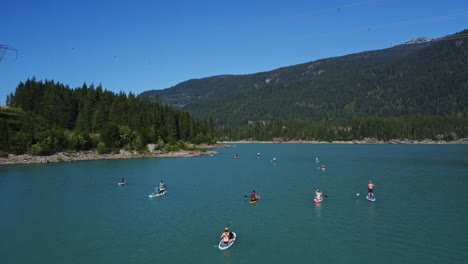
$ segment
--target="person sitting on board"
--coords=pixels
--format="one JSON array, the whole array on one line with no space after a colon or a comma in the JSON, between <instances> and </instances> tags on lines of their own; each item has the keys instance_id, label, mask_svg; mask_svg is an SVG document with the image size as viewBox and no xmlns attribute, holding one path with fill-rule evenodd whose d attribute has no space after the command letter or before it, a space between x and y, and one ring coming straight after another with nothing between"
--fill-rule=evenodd
<instances>
[{"instance_id":1,"label":"person sitting on board","mask_svg":"<svg viewBox=\"0 0 468 264\"><path fill-rule=\"evenodd\" d=\"M323 195L322 191L319 189L318 188L315 192L316 197L314 198L319 201L323 199L322 195Z\"/></svg>"},{"instance_id":2,"label":"person sitting on board","mask_svg":"<svg viewBox=\"0 0 468 264\"><path fill-rule=\"evenodd\" d=\"M272 163L276 163L276 158L274 157L272 161Z\"/></svg>"},{"instance_id":3,"label":"person sitting on board","mask_svg":"<svg viewBox=\"0 0 468 264\"><path fill-rule=\"evenodd\" d=\"M252 201L256 201L260 199L260 196L257 194L256 193L254 189L252 193L251 192L250 200Z\"/></svg>"},{"instance_id":4,"label":"person sitting on board","mask_svg":"<svg viewBox=\"0 0 468 264\"><path fill-rule=\"evenodd\" d=\"M374 197L373 191L374 187L374 185L370 179L368 182L368 198L371 199Z\"/></svg>"},{"instance_id":5,"label":"person sitting on board","mask_svg":"<svg viewBox=\"0 0 468 264\"><path fill-rule=\"evenodd\" d=\"M165 191L166 187L164 181L161 180L158 187L158 193L163 193Z\"/></svg>"},{"instance_id":6,"label":"person sitting on board","mask_svg":"<svg viewBox=\"0 0 468 264\"><path fill-rule=\"evenodd\" d=\"M154 190L153 195L155 195L159 193L160 191L160 190L159 186L156 186Z\"/></svg>"},{"instance_id":7,"label":"person sitting on board","mask_svg":"<svg viewBox=\"0 0 468 264\"><path fill-rule=\"evenodd\" d=\"M122 184L125 183L125 179L122 177L120 180L121 185Z\"/></svg>"},{"instance_id":8,"label":"person sitting on board","mask_svg":"<svg viewBox=\"0 0 468 264\"><path fill-rule=\"evenodd\" d=\"M260 153L257 153L257 159L261 158L260 157Z\"/></svg>"},{"instance_id":9,"label":"person sitting on board","mask_svg":"<svg viewBox=\"0 0 468 264\"><path fill-rule=\"evenodd\" d=\"M230 232L228 227L225 227L224 231L221 235L221 238L223 242L227 244L228 243L232 242L234 238L234 236L232 232Z\"/></svg>"}]
</instances>

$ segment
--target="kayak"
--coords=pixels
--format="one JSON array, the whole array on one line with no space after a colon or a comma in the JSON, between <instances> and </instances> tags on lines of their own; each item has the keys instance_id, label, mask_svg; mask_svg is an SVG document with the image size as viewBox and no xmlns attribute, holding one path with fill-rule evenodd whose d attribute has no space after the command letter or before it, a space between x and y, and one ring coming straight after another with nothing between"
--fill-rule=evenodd
<instances>
[{"instance_id":1,"label":"kayak","mask_svg":"<svg viewBox=\"0 0 468 264\"><path fill-rule=\"evenodd\" d=\"M118 185L121 186L126 184L126 182L118 182Z\"/></svg>"},{"instance_id":2,"label":"kayak","mask_svg":"<svg viewBox=\"0 0 468 264\"><path fill-rule=\"evenodd\" d=\"M369 198L369 196L366 196L366 199L372 202L375 202L376 201L375 197Z\"/></svg>"},{"instance_id":3,"label":"kayak","mask_svg":"<svg viewBox=\"0 0 468 264\"><path fill-rule=\"evenodd\" d=\"M236 239L236 233L232 232L234 237L232 241L227 243L226 243L221 240L218 245L218 248L221 250L225 250L232 246L234 243Z\"/></svg>"},{"instance_id":4,"label":"kayak","mask_svg":"<svg viewBox=\"0 0 468 264\"><path fill-rule=\"evenodd\" d=\"M322 197L319 199L318 200L315 196L314 198L314 202L317 204L321 203L323 201L323 197Z\"/></svg>"},{"instance_id":5,"label":"kayak","mask_svg":"<svg viewBox=\"0 0 468 264\"><path fill-rule=\"evenodd\" d=\"M153 193L149 195L148 196L148 197L153 198L154 197L158 197L166 194L167 192L168 191L164 191L161 193Z\"/></svg>"}]
</instances>

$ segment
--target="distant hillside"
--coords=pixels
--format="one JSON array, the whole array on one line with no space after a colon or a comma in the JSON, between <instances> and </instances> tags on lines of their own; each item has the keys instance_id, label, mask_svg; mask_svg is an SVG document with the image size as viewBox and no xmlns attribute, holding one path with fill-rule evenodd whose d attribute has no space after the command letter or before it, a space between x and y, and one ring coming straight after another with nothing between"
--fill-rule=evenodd
<instances>
[{"instance_id":1,"label":"distant hillside","mask_svg":"<svg viewBox=\"0 0 468 264\"><path fill-rule=\"evenodd\" d=\"M139 95L171 105L190 112L197 117L213 117L215 124L242 125L250 121L268 121L276 119L294 119L308 121L323 121L346 120L365 117L371 118L428 115L435 116L468 117L468 30L447 37L433 40L413 41L387 49L358 53L340 57L330 58L282 68L271 71L245 75L224 75L186 81L168 89L147 91Z\"/></svg>"}]
</instances>

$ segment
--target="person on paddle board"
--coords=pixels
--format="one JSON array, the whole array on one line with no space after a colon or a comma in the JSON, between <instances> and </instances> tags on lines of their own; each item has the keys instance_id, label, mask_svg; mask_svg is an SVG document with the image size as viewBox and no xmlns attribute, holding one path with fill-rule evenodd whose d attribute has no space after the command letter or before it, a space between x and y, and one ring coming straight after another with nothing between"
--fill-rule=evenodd
<instances>
[{"instance_id":1,"label":"person on paddle board","mask_svg":"<svg viewBox=\"0 0 468 264\"><path fill-rule=\"evenodd\" d=\"M122 177L120 180L121 185L122 184L125 183L125 179Z\"/></svg>"},{"instance_id":2,"label":"person on paddle board","mask_svg":"<svg viewBox=\"0 0 468 264\"><path fill-rule=\"evenodd\" d=\"M158 191L156 192L160 193L164 192L166 187L164 181L161 180L158 187L157 188Z\"/></svg>"},{"instance_id":3,"label":"person on paddle board","mask_svg":"<svg viewBox=\"0 0 468 264\"><path fill-rule=\"evenodd\" d=\"M374 185L370 179L368 182L368 198L370 199L374 197L373 188L374 190Z\"/></svg>"},{"instance_id":4,"label":"person on paddle board","mask_svg":"<svg viewBox=\"0 0 468 264\"><path fill-rule=\"evenodd\" d=\"M254 189L252 193L251 192L250 200L252 201L256 201L260 199L260 196L257 194L256 193Z\"/></svg>"},{"instance_id":5,"label":"person on paddle board","mask_svg":"<svg viewBox=\"0 0 468 264\"><path fill-rule=\"evenodd\" d=\"M229 231L229 228L227 227L225 227L224 231L221 235L221 238L224 243L228 243L232 241L234 237L233 233Z\"/></svg>"},{"instance_id":6,"label":"person on paddle board","mask_svg":"<svg viewBox=\"0 0 468 264\"><path fill-rule=\"evenodd\" d=\"M319 201L323 199L322 195L323 195L322 191L319 189L318 188L315 192L316 197L314 198L318 201Z\"/></svg>"}]
</instances>

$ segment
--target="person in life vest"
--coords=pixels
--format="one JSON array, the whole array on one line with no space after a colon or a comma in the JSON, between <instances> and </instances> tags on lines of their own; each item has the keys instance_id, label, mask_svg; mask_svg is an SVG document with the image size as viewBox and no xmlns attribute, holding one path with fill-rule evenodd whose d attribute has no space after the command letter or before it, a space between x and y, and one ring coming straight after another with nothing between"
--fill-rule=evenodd
<instances>
[{"instance_id":1,"label":"person in life vest","mask_svg":"<svg viewBox=\"0 0 468 264\"><path fill-rule=\"evenodd\" d=\"M373 188L374 190L374 185L370 179L368 182L368 198L370 199L374 197Z\"/></svg>"},{"instance_id":2,"label":"person in life vest","mask_svg":"<svg viewBox=\"0 0 468 264\"><path fill-rule=\"evenodd\" d=\"M260 199L260 196L257 194L256 193L254 189L252 193L251 192L250 200L252 201L256 201Z\"/></svg>"},{"instance_id":3,"label":"person in life vest","mask_svg":"<svg viewBox=\"0 0 468 264\"><path fill-rule=\"evenodd\" d=\"M234 237L233 233L229 231L229 228L227 227L225 227L224 231L221 235L221 238L224 243L228 243L233 241Z\"/></svg>"},{"instance_id":4,"label":"person in life vest","mask_svg":"<svg viewBox=\"0 0 468 264\"><path fill-rule=\"evenodd\" d=\"M315 192L315 196L316 194L315 198L317 201L321 201L323 199L322 195L323 195L322 191L319 189L318 188Z\"/></svg>"}]
</instances>

